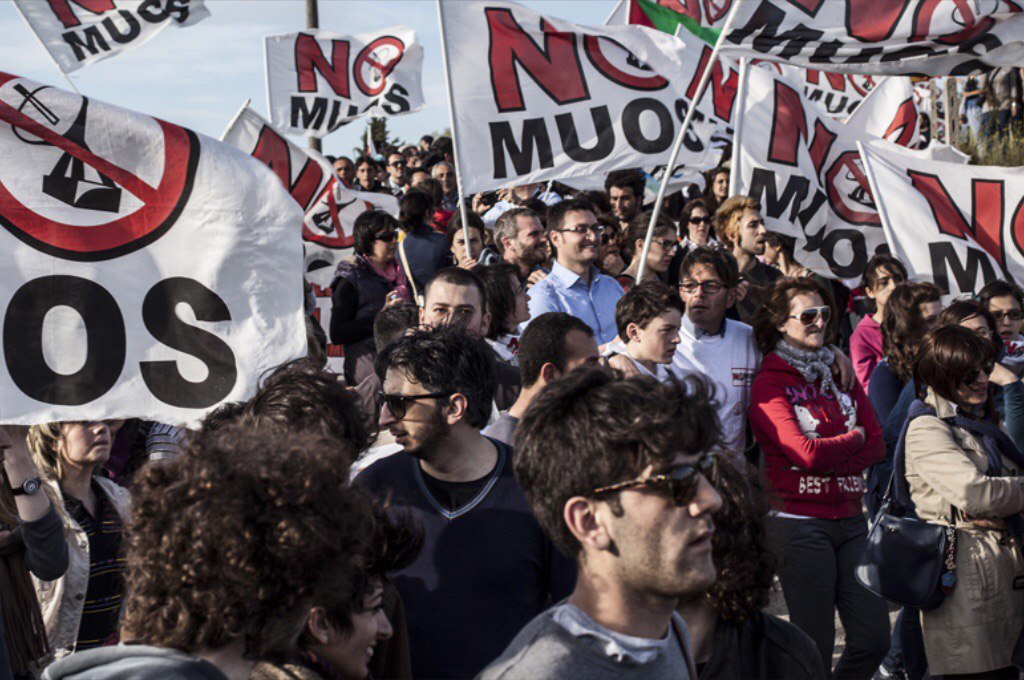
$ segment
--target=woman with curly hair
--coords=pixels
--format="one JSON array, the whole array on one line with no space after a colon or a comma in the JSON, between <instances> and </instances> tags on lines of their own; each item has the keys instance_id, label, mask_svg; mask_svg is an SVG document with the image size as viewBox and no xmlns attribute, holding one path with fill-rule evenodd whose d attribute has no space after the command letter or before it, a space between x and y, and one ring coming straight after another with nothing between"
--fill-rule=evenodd
<instances>
[{"instance_id":1,"label":"woman with curly hair","mask_svg":"<svg viewBox=\"0 0 1024 680\"><path fill-rule=\"evenodd\" d=\"M351 447L335 438L287 430L259 419L241 418L196 437L181 458L143 467L134 483L134 503L126 555L128 593L124 604L121 633L122 645L77 653L47 668L46 678L120 677L137 679L198 678L208 680L249 677L257 661L279 659L295 646L313 604L327 595L348 598L369 539L369 508L364 496L348 486Z\"/></svg>"},{"instance_id":2,"label":"woman with curly hair","mask_svg":"<svg viewBox=\"0 0 1024 680\"><path fill-rule=\"evenodd\" d=\"M253 671L252 680L317 680L326 679L363 680L369 677L411 678L408 641L404 634L396 638L397 649L391 644L394 628L387 611L396 609L402 620L400 633L404 633L404 615L396 592L386 579L389 573L405 568L415 560L422 548L423 532L409 511L377 503L373 509L373 531L369 548L363 559L366 566L358 572L350 596L341 598L329 592L311 608L296 650L285 664L262 663ZM378 662L387 660L392 663L382 665Z\"/></svg>"},{"instance_id":3,"label":"woman with curly hair","mask_svg":"<svg viewBox=\"0 0 1024 680\"><path fill-rule=\"evenodd\" d=\"M767 547L765 523L768 505L755 469L741 471L738 466L718 462L712 484L722 498L722 506L715 516L715 532L712 539L712 554L717 576L714 586L703 596L680 604L678 611L686 621L700 678L733 679L747 678L778 679L824 678L825 674L820 657L812 640L794 625L762 610L768 604L777 560Z\"/></svg>"}]
</instances>

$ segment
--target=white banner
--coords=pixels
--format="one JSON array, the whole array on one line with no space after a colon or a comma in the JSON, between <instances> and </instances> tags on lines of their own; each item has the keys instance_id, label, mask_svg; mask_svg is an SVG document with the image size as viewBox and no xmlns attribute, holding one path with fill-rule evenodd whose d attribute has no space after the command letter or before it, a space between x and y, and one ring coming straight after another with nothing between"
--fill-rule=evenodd
<instances>
[{"instance_id":1,"label":"white banner","mask_svg":"<svg viewBox=\"0 0 1024 680\"><path fill-rule=\"evenodd\" d=\"M248 399L255 391L259 375L283 362L305 354L301 280L301 242L293 231L302 214L267 168L229 146L164 121L7 74L0 74L0 246L6 260L0 275L3 362L0 366L0 422L16 424L139 417L172 423L193 422L221 402Z\"/></svg>"},{"instance_id":2,"label":"white banner","mask_svg":"<svg viewBox=\"0 0 1024 680\"><path fill-rule=\"evenodd\" d=\"M271 168L304 212L305 218L296 228L301 228L305 249L304 275L312 283L325 287L329 285L337 263L349 256L353 245L352 228L356 217L367 209L378 207L396 216L398 212L397 200L389 195L355 191L345 188L328 161L314 151L301 148L272 127L270 123L245 104L222 135L222 140L255 157Z\"/></svg>"},{"instance_id":3,"label":"white banner","mask_svg":"<svg viewBox=\"0 0 1024 680\"><path fill-rule=\"evenodd\" d=\"M846 121L847 126L855 128L905 147L916 148L919 130L919 112L915 102L914 89L909 77L901 76L890 76L883 79L864 99L862 103Z\"/></svg>"},{"instance_id":4,"label":"white banner","mask_svg":"<svg viewBox=\"0 0 1024 680\"><path fill-rule=\"evenodd\" d=\"M190 26L211 15L203 0L14 0L15 4L52 58L63 72L68 73L90 64L131 49L148 41L167 26Z\"/></svg>"},{"instance_id":5,"label":"white banner","mask_svg":"<svg viewBox=\"0 0 1024 680\"><path fill-rule=\"evenodd\" d=\"M455 123L463 188L465 194L512 185L600 174L622 167L651 167L665 163L700 76L704 44L694 39L689 45L681 39L648 28L634 26L586 27L540 14L511 2L472 0L440 3L447 40L448 76L456 104ZM695 168L710 168L713 164L710 136L729 120L730 110L717 115L709 101L707 113L699 109L685 139L679 162Z\"/></svg>"},{"instance_id":6,"label":"white banner","mask_svg":"<svg viewBox=\"0 0 1024 680\"><path fill-rule=\"evenodd\" d=\"M890 74L966 75L996 66L1017 66L1024 62L1024 15L1019 0L792 0L784 3L777 0L746 0L740 4L733 29L724 41L723 52L738 57L760 58L839 73Z\"/></svg>"},{"instance_id":7,"label":"white banner","mask_svg":"<svg viewBox=\"0 0 1024 680\"><path fill-rule=\"evenodd\" d=\"M974 293L993 280L1002 279L1024 284L1024 168L972 166L939 162L908 153L883 141L860 144L867 172L880 207L886 236L893 254L903 262L913 278L933 282L949 297Z\"/></svg>"},{"instance_id":8,"label":"white banner","mask_svg":"<svg viewBox=\"0 0 1024 680\"><path fill-rule=\"evenodd\" d=\"M421 83L423 51L413 30L404 26L395 27L349 36L311 29L297 33L265 37L265 51L269 105L272 122L278 129L293 133L322 137L363 115L397 115L421 110L424 105Z\"/></svg>"}]
</instances>

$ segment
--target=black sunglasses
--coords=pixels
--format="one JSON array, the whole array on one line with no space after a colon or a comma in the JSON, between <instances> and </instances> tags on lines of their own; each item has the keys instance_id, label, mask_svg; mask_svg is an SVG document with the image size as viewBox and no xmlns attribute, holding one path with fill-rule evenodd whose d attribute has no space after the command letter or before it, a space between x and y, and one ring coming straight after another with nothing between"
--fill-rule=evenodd
<instances>
[{"instance_id":1,"label":"black sunglasses","mask_svg":"<svg viewBox=\"0 0 1024 680\"><path fill-rule=\"evenodd\" d=\"M379 390L378 397L396 419L400 419L406 416L409 405L414 402L421 399L433 399L450 397L452 393L433 393L413 395L389 394Z\"/></svg>"},{"instance_id":2,"label":"black sunglasses","mask_svg":"<svg viewBox=\"0 0 1024 680\"><path fill-rule=\"evenodd\" d=\"M397 231L388 231L375 235L375 240L379 240L384 242L389 243L393 241L397 238Z\"/></svg>"},{"instance_id":3,"label":"black sunglasses","mask_svg":"<svg viewBox=\"0 0 1024 680\"><path fill-rule=\"evenodd\" d=\"M699 483L699 475L713 482L716 476L717 461L715 454L707 453L695 462L674 466L664 473L646 478L634 479L598 488L590 493L595 496L639 487L652 489L667 494L676 505L686 505L694 500Z\"/></svg>"},{"instance_id":4,"label":"black sunglasses","mask_svg":"<svg viewBox=\"0 0 1024 680\"><path fill-rule=\"evenodd\" d=\"M687 221L691 224L697 224L710 223L710 217L690 217Z\"/></svg>"},{"instance_id":5,"label":"black sunglasses","mask_svg":"<svg viewBox=\"0 0 1024 680\"><path fill-rule=\"evenodd\" d=\"M979 368L977 368L970 372L964 382L965 385L971 385L979 381L982 375L989 376L993 371L995 366L994 362L989 362Z\"/></svg>"},{"instance_id":6,"label":"black sunglasses","mask_svg":"<svg viewBox=\"0 0 1024 680\"><path fill-rule=\"evenodd\" d=\"M1020 310L1013 310L1009 311L992 311L992 315L997 323L1001 323L1005 317L1013 321L1019 321L1024 320L1024 311Z\"/></svg>"}]
</instances>

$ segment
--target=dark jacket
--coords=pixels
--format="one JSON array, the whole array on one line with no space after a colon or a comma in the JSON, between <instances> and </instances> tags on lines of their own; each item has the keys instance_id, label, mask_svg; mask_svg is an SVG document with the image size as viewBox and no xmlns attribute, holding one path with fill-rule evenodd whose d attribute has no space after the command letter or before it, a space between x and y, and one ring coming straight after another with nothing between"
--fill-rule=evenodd
<instances>
[{"instance_id":1,"label":"dark jacket","mask_svg":"<svg viewBox=\"0 0 1024 680\"><path fill-rule=\"evenodd\" d=\"M365 377L367 370L372 371L372 359L376 352L373 335L373 323L377 313L382 310L393 287L385 278L378 273L361 257L357 256L355 260L340 263L331 284L332 294L332 310L330 324L331 343L345 345L344 375L349 385L356 385Z\"/></svg>"},{"instance_id":2,"label":"dark jacket","mask_svg":"<svg viewBox=\"0 0 1024 680\"><path fill-rule=\"evenodd\" d=\"M700 679L739 680L754 678L761 680L785 680L814 679L827 677L816 647L810 638L794 625L764 612L760 612L744 623L720 622L716 630L712 655L706 664L698 666Z\"/></svg>"}]
</instances>

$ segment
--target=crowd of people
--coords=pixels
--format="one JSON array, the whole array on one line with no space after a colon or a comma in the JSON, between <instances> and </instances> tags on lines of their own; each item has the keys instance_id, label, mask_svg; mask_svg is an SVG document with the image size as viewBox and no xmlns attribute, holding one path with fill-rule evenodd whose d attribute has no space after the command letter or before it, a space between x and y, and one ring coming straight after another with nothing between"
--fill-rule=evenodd
<instances>
[{"instance_id":1,"label":"crowd of people","mask_svg":"<svg viewBox=\"0 0 1024 680\"><path fill-rule=\"evenodd\" d=\"M26 429L0 428L4 482L0 487L1 678L237 678L727 678L1018 677L1016 650L1024 638L1024 454L1024 291L1000 280L946 306L935 285L910 280L902 262L884 253L871 258L856 289L801 266L794 238L767 231L757 200L729 193L727 168L715 168L702 186L671 196L656 223L646 263L639 262L650 221L642 170L615 170L601 189L533 184L459 199L449 139L424 139L375 157L331 158L339 178L352 189L398 196L398 216L370 209L355 220L353 255L336 269L327 335L310 319L307 356L273 370L249 401L222 404L194 428L142 421L42 423ZM906 484L918 519L951 528L956 538L941 606L925 610L888 603L857 578L875 513L886 511L891 478ZM325 371L327 339L345 349L343 376ZM837 655L836 615L845 633Z\"/></svg>"}]
</instances>

